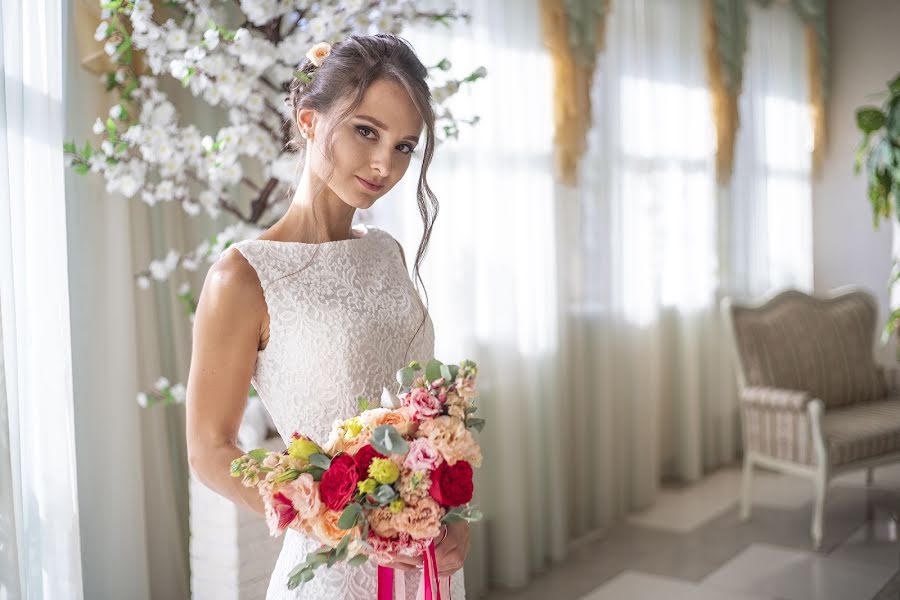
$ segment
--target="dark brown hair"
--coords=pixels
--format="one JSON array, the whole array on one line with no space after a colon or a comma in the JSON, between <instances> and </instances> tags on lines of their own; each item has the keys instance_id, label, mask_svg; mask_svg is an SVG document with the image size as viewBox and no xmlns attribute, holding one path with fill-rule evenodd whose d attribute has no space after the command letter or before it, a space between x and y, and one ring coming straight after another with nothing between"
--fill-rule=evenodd
<instances>
[{"instance_id":1,"label":"dark brown hair","mask_svg":"<svg viewBox=\"0 0 900 600\"><path fill-rule=\"evenodd\" d=\"M425 286L418 271L426 253L432 230L439 211L439 202L427 183L427 172L433 156L435 144L434 126L435 116L430 90L426 80L428 71L419 59L408 41L393 34L381 33L373 35L352 35L332 45L329 55L317 67L306 57L299 70L307 76L302 79L295 77L289 87L290 96L284 100L292 110L291 138L290 147L300 152L300 168L305 160L306 140L299 135L298 112L301 108L308 108L334 119L335 126L348 120L358 108L368 87L378 79L390 79L403 87L416 107L425 127L425 142L417 188L417 201L423 225L423 233L414 262L413 279L418 293L420 283ZM331 165L332 169L324 179L327 183L333 172L333 139L334 126L324 133L323 154ZM426 319L428 298L426 289L422 320L409 342L407 352ZM342 111L333 116L332 112L346 104ZM313 202L313 213L315 221L315 202Z\"/></svg>"}]
</instances>

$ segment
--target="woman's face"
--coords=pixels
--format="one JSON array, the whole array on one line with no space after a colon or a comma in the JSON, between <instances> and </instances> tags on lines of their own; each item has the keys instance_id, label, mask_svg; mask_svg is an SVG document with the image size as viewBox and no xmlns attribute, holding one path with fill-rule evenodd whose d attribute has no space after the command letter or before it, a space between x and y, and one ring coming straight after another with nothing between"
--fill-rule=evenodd
<instances>
[{"instance_id":1,"label":"woman's face","mask_svg":"<svg viewBox=\"0 0 900 600\"><path fill-rule=\"evenodd\" d=\"M378 79L369 86L358 109L346 122L337 124L333 135L334 169L327 186L343 201L357 208L365 209L390 190L403 177L410 163L412 151L417 145L423 126L423 121L407 92L400 84L388 79ZM324 128L317 122L313 130L313 139L309 148L310 166L317 177L323 179L330 169L319 147L315 146ZM332 123L324 123L325 127L330 127Z\"/></svg>"}]
</instances>

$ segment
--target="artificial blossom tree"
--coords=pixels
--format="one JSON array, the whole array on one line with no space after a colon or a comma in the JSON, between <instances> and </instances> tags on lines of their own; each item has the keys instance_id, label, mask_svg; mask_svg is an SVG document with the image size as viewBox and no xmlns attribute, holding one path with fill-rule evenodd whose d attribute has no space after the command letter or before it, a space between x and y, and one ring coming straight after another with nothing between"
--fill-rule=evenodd
<instances>
[{"instance_id":1,"label":"artificial blossom tree","mask_svg":"<svg viewBox=\"0 0 900 600\"><path fill-rule=\"evenodd\" d=\"M101 3L101 19L94 36L110 59L110 69L100 80L118 98L104 118L97 118L92 129L101 141L64 144L67 163L79 174L102 173L108 192L154 205L173 201L194 218L204 212L220 231L187 251L172 249L133 276L141 289L168 284L178 275L208 267L231 243L259 235L286 211L299 157L291 142L292 113L283 101L308 48L321 41L336 43L351 34L402 33L404 27L415 23L442 26L470 18L450 4L440 12L420 11L412 0L244 0L232 3L207 0L117 0ZM444 59L429 68L432 94L437 108L437 144L458 136L460 124L476 124L478 117L458 119L443 104L463 86L487 75L482 66L461 78L450 77L451 61ZM191 92L192 100L227 109L227 122L216 131L205 131L193 124L180 122L176 107L157 83L170 76ZM136 395L141 407L184 402L185 385L160 376L152 390ZM175 290L192 323L197 301L189 283L180 283ZM249 208L241 206L233 198L239 187L250 192ZM250 172L262 172L257 179Z\"/></svg>"}]
</instances>

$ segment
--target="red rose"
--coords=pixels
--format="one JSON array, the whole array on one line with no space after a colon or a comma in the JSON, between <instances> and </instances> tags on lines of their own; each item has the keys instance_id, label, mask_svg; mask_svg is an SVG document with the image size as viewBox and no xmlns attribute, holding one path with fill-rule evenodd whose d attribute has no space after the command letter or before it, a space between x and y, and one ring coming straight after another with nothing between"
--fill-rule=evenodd
<instances>
[{"instance_id":1,"label":"red rose","mask_svg":"<svg viewBox=\"0 0 900 600\"><path fill-rule=\"evenodd\" d=\"M320 481L319 490L320 496L324 504L332 510L340 511L347 505L356 491L359 478L356 463L353 457L348 454L341 454L332 459L330 466L323 474Z\"/></svg>"},{"instance_id":2,"label":"red rose","mask_svg":"<svg viewBox=\"0 0 900 600\"><path fill-rule=\"evenodd\" d=\"M357 466L359 480L365 480L368 476L368 470L371 463L374 458L387 458L386 456L378 452L371 444L367 444L359 449L359 450L354 456Z\"/></svg>"},{"instance_id":3,"label":"red rose","mask_svg":"<svg viewBox=\"0 0 900 600\"><path fill-rule=\"evenodd\" d=\"M458 461L452 466L445 461L431 474L431 480L430 495L442 506L451 507L466 504L473 498L473 472L470 463L463 461Z\"/></svg>"}]
</instances>

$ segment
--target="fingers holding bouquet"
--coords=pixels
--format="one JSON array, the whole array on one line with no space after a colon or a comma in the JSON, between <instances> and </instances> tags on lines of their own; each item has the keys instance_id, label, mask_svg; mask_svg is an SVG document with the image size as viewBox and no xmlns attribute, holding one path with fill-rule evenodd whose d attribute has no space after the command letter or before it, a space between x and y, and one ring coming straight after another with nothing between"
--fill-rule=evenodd
<instances>
[{"instance_id":1,"label":"fingers holding bouquet","mask_svg":"<svg viewBox=\"0 0 900 600\"><path fill-rule=\"evenodd\" d=\"M471 432L482 428L484 421L474 417L476 363L464 359L457 367L432 360L423 368L416 360L397 372L398 391L395 395L385 388L379 406L372 406L365 397L358 398L360 414L334 424L329 438L323 446L295 432L289 447L279 454L256 449L234 461L231 475L243 477L244 486L257 485L265 500L270 533L275 537L289 527L305 532L323 544L290 573L287 586L291 589L313 578L316 567L343 562L356 566L373 559L377 564L401 570L422 569L423 559L430 551L439 576L448 575L461 568L469 547L469 522L482 518L480 512L470 505L473 495L473 468L481 466L481 450Z\"/></svg>"}]
</instances>

